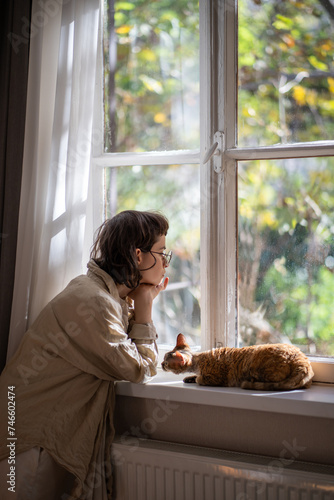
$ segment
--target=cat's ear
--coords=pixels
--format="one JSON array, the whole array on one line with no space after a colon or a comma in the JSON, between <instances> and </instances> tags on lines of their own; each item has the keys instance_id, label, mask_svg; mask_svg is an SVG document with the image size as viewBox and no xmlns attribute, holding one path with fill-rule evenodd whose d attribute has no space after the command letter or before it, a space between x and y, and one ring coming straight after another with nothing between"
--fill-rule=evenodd
<instances>
[{"instance_id":1,"label":"cat's ear","mask_svg":"<svg viewBox=\"0 0 334 500\"><path fill-rule=\"evenodd\" d=\"M179 351L175 351L174 356L177 358L180 365L183 366L185 361L184 360L183 356Z\"/></svg>"},{"instance_id":2,"label":"cat's ear","mask_svg":"<svg viewBox=\"0 0 334 500\"><path fill-rule=\"evenodd\" d=\"M186 339L184 335L180 333L179 335L178 333L177 340L177 344L175 345L179 346L183 346L188 344L187 343Z\"/></svg>"}]
</instances>

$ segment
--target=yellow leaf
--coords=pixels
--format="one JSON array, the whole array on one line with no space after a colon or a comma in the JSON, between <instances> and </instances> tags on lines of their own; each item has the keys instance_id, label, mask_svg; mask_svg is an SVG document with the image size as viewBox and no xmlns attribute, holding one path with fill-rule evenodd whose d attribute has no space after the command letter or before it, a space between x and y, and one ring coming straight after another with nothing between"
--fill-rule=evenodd
<instances>
[{"instance_id":1,"label":"yellow leaf","mask_svg":"<svg viewBox=\"0 0 334 500\"><path fill-rule=\"evenodd\" d=\"M147 61L153 62L156 61L157 57L153 50L146 48L140 52L140 56L141 58L146 60Z\"/></svg>"},{"instance_id":2,"label":"yellow leaf","mask_svg":"<svg viewBox=\"0 0 334 500\"><path fill-rule=\"evenodd\" d=\"M334 101L332 100L330 101L322 101L318 104L320 104L320 108L328 112L331 112L331 114L334 110Z\"/></svg>"},{"instance_id":3,"label":"yellow leaf","mask_svg":"<svg viewBox=\"0 0 334 500\"><path fill-rule=\"evenodd\" d=\"M265 227L269 226L270 227L275 226L276 222L276 220L274 214L270 211L262 211L259 215L259 222L260 226Z\"/></svg>"},{"instance_id":4,"label":"yellow leaf","mask_svg":"<svg viewBox=\"0 0 334 500\"><path fill-rule=\"evenodd\" d=\"M287 52L288 48L288 47L285 43L281 42L278 44L279 48L283 51L281 52Z\"/></svg>"},{"instance_id":5,"label":"yellow leaf","mask_svg":"<svg viewBox=\"0 0 334 500\"><path fill-rule=\"evenodd\" d=\"M127 34L131 31L132 27L133 26L127 25L123 25L119 27L115 30L117 34Z\"/></svg>"},{"instance_id":6,"label":"yellow leaf","mask_svg":"<svg viewBox=\"0 0 334 500\"><path fill-rule=\"evenodd\" d=\"M330 92L333 93L334 93L334 78L330 77L327 78L327 79L329 87Z\"/></svg>"},{"instance_id":7,"label":"yellow leaf","mask_svg":"<svg viewBox=\"0 0 334 500\"><path fill-rule=\"evenodd\" d=\"M317 69L323 71L328 71L328 66L324 62L320 61L313 55L312 55L308 57L308 59L311 65L315 67Z\"/></svg>"},{"instance_id":8,"label":"yellow leaf","mask_svg":"<svg viewBox=\"0 0 334 500\"><path fill-rule=\"evenodd\" d=\"M332 48L332 43L329 39L328 41L324 43L321 45L321 49L327 52L331 50Z\"/></svg>"},{"instance_id":9,"label":"yellow leaf","mask_svg":"<svg viewBox=\"0 0 334 500\"><path fill-rule=\"evenodd\" d=\"M156 114L155 113L154 120L157 123L163 123L165 122L167 117L166 116L164 113L160 112Z\"/></svg>"},{"instance_id":10,"label":"yellow leaf","mask_svg":"<svg viewBox=\"0 0 334 500\"><path fill-rule=\"evenodd\" d=\"M290 197L286 197L285 196L284 201L287 205L292 206L295 204L295 199L294 199Z\"/></svg>"},{"instance_id":11,"label":"yellow leaf","mask_svg":"<svg viewBox=\"0 0 334 500\"><path fill-rule=\"evenodd\" d=\"M316 106L317 102L317 93L314 91L309 91L307 94L306 100L308 105L312 107L312 106Z\"/></svg>"},{"instance_id":12,"label":"yellow leaf","mask_svg":"<svg viewBox=\"0 0 334 500\"><path fill-rule=\"evenodd\" d=\"M154 92L158 94L162 94L163 92L163 88L161 82L160 82L153 78L149 77L146 75L140 75L139 78L143 83L148 90L152 92Z\"/></svg>"},{"instance_id":13,"label":"yellow leaf","mask_svg":"<svg viewBox=\"0 0 334 500\"><path fill-rule=\"evenodd\" d=\"M305 88L299 85L295 85L297 86L293 87L293 96L298 105L302 106L306 104L306 92Z\"/></svg>"}]
</instances>

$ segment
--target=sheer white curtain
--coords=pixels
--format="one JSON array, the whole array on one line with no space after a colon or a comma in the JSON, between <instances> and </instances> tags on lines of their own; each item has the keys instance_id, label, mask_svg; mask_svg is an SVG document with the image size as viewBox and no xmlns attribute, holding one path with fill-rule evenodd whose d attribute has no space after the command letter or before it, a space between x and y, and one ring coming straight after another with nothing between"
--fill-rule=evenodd
<instances>
[{"instance_id":1,"label":"sheer white curtain","mask_svg":"<svg viewBox=\"0 0 334 500\"><path fill-rule=\"evenodd\" d=\"M48 301L61 291L72 278L85 271L88 256L84 243L92 232L89 193L90 162L92 145L93 110L100 12L100 0L33 0L26 125L16 271L8 353L8 359L14 353L25 331Z\"/></svg>"}]
</instances>

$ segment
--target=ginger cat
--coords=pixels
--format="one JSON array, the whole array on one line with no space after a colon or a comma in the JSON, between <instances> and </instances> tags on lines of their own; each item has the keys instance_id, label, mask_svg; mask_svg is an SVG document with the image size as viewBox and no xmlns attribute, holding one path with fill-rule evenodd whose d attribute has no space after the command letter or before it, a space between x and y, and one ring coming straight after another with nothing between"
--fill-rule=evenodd
<instances>
[{"instance_id":1,"label":"ginger cat","mask_svg":"<svg viewBox=\"0 0 334 500\"><path fill-rule=\"evenodd\" d=\"M298 348L288 344L270 344L249 346L240 348L232 348L226 347L214 349L193 355L183 334L178 334L176 347L165 355L162 367L165 371L171 371L176 374L187 372L195 372L195 376L185 377L184 382L191 383L195 382L200 385L231 387L240 387L244 389L267 390L290 390L310 387L314 374L309 359Z\"/></svg>"}]
</instances>

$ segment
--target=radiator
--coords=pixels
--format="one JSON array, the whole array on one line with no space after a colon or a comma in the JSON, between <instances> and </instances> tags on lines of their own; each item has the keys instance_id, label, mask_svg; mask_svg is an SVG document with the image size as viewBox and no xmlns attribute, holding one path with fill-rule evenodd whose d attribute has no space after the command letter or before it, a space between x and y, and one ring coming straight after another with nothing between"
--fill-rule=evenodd
<instances>
[{"instance_id":1,"label":"radiator","mask_svg":"<svg viewBox=\"0 0 334 500\"><path fill-rule=\"evenodd\" d=\"M295 461L292 454L283 453L280 458L262 457L155 441L122 436L113 443L113 479L115 500L334 500L334 467L322 465L303 463Z\"/></svg>"}]
</instances>

